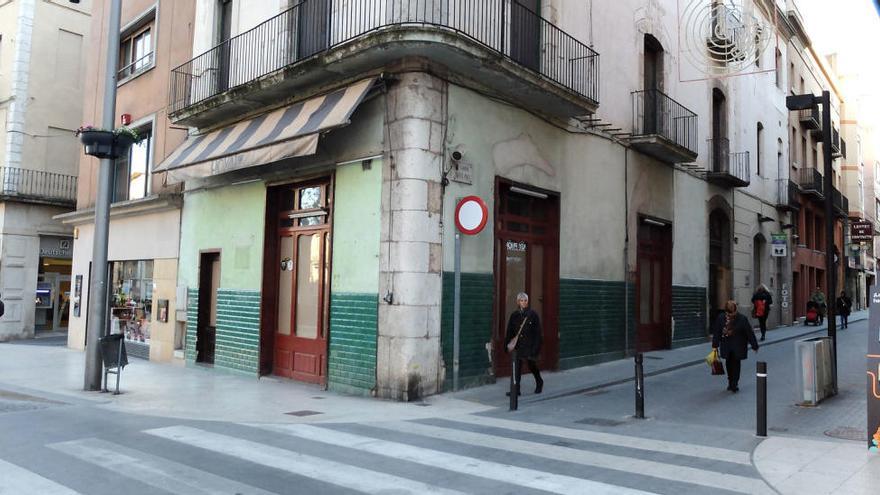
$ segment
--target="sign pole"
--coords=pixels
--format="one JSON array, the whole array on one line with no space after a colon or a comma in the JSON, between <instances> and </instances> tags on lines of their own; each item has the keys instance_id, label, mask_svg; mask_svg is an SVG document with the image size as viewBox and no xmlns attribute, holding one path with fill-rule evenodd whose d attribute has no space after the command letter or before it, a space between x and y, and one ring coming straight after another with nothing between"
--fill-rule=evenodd
<instances>
[{"instance_id":1,"label":"sign pole","mask_svg":"<svg viewBox=\"0 0 880 495\"><path fill-rule=\"evenodd\" d=\"M867 446L873 452L880 452L880 285L874 285L870 291L869 306L868 335L866 363L867 371Z\"/></svg>"},{"instance_id":2,"label":"sign pole","mask_svg":"<svg viewBox=\"0 0 880 495\"><path fill-rule=\"evenodd\" d=\"M461 234L456 230L455 235L454 260L454 299L453 322L453 390L458 392L459 388L460 345L460 306L461 284Z\"/></svg>"}]
</instances>

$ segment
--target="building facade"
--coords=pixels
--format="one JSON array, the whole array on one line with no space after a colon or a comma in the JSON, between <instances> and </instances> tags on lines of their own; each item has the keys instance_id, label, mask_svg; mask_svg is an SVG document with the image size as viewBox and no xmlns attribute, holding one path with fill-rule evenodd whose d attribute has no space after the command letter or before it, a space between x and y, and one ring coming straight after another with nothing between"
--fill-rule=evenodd
<instances>
[{"instance_id":1,"label":"building facade","mask_svg":"<svg viewBox=\"0 0 880 495\"><path fill-rule=\"evenodd\" d=\"M72 290L71 267L73 229L52 218L56 215L72 210L76 198L78 145L73 132L79 125L85 88L85 48L89 43L90 10L87 4L71 5L66 1L11 0L0 4L0 291L7 312L0 321L0 341L34 337L36 331L63 331L67 329Z\"/></svg>"},{"instance_id":2,"label":"building facade","mask_svg":"<svg viewBox=\"0 0 880 495\"><path fill-rule=\"evenodd\" d=\"M187 131L170 127L166 111L168 96L168 73L190 57L195 10L195 1L138 0L123 2L120 38L120 59L117 65L117 125L127 125L136 130L141 139L129 152L114 163L109 250L110 332L124 333L129 354L160 361L183 360L183 312L178 305L177 288L181 201L180 186L166 184L164 174L153 173L153 169L186 138ZM59 217L76 235L73 252L73 272L77 303L72 309L67 345L81 350L85 347L94 227L94 206L96 201L99 160L79 153L79 188L76 211ZM91 29L95 52L103 54L107 40L106 23L107 1L94 2L94 19ZM86 96L83 114L84 122L99 122L103 111L100 92L91 92ZM100 87L104 78L105 59L99 57L90 58L87 80L88 87Z\"/></svg>"}]
</instances>

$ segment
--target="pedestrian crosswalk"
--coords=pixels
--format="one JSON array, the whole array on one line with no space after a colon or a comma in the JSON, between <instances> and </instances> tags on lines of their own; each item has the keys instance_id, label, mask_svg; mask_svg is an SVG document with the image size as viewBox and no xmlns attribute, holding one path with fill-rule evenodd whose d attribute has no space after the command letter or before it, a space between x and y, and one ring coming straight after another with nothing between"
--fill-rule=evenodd
<instances>
[{"instance_id":1,"label":"pedestrian crosswalk","mask_svg":"<svg viewBox=\"0 0 880 495\"><path fill-rule=\"evenodd\" d=\"M259 495L297 493L438 494L493 493L618 494L746 493L751 494L773 493L750 463L749 452L677 442L649 441L640 438L573 427L556 426L482 416L469 415L451 418L367 423L316 423L274 424L172 423L135 432L143 441L128 445L116 438L82 438L45 444L48 452L77 462L78 477L68 472L57 477L0 459L0 495L32 494L67 495L98 493L88 488L89 468L104 482L115 480L130 493Z\"/></svg>"}]
</instances>

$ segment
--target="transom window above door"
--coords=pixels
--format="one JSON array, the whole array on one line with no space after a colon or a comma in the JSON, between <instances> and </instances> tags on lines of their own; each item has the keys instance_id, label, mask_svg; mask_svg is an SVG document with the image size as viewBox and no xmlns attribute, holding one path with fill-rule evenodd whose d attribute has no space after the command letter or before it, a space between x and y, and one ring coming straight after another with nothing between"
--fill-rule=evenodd
<instances>
[{"instance_id":1,"label":"transom window above door","mask_svg":"<svg viewBox=\"0 0 880 495\"><path fill-rule=\"evenodd\" d=\"M279 195L279 228L306 228L327 224L328 208L328 183L320 183L319 184L301 185L292 186L288 189L283 189Z\"/></svg>"}]
</instances>

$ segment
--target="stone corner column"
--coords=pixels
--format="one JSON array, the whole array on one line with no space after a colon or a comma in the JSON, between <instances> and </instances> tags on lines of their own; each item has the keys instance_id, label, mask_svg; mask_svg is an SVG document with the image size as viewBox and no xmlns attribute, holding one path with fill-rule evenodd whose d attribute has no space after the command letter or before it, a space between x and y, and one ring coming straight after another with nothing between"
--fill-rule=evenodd
<instances>
[{"instance_id":1,"label":"stone corner column","mask_svg":"<svg viewBox=\"0 0 880 495\"><path fill-rule=\"evenodd\" d=\"M378 325L377 368L377 393L379 397L410 401L436 393L442 389L443 369L440 336L440 317L442 294L442 270L440 255L442 220L442 193L440 172L444 153L442 139L445 122L446 83L426 73L412 72L399 75L399 79L389 88L386 143L390 155L383 165L382 227L380 253L380 299Z\"/></svg>"}]
</instances>

